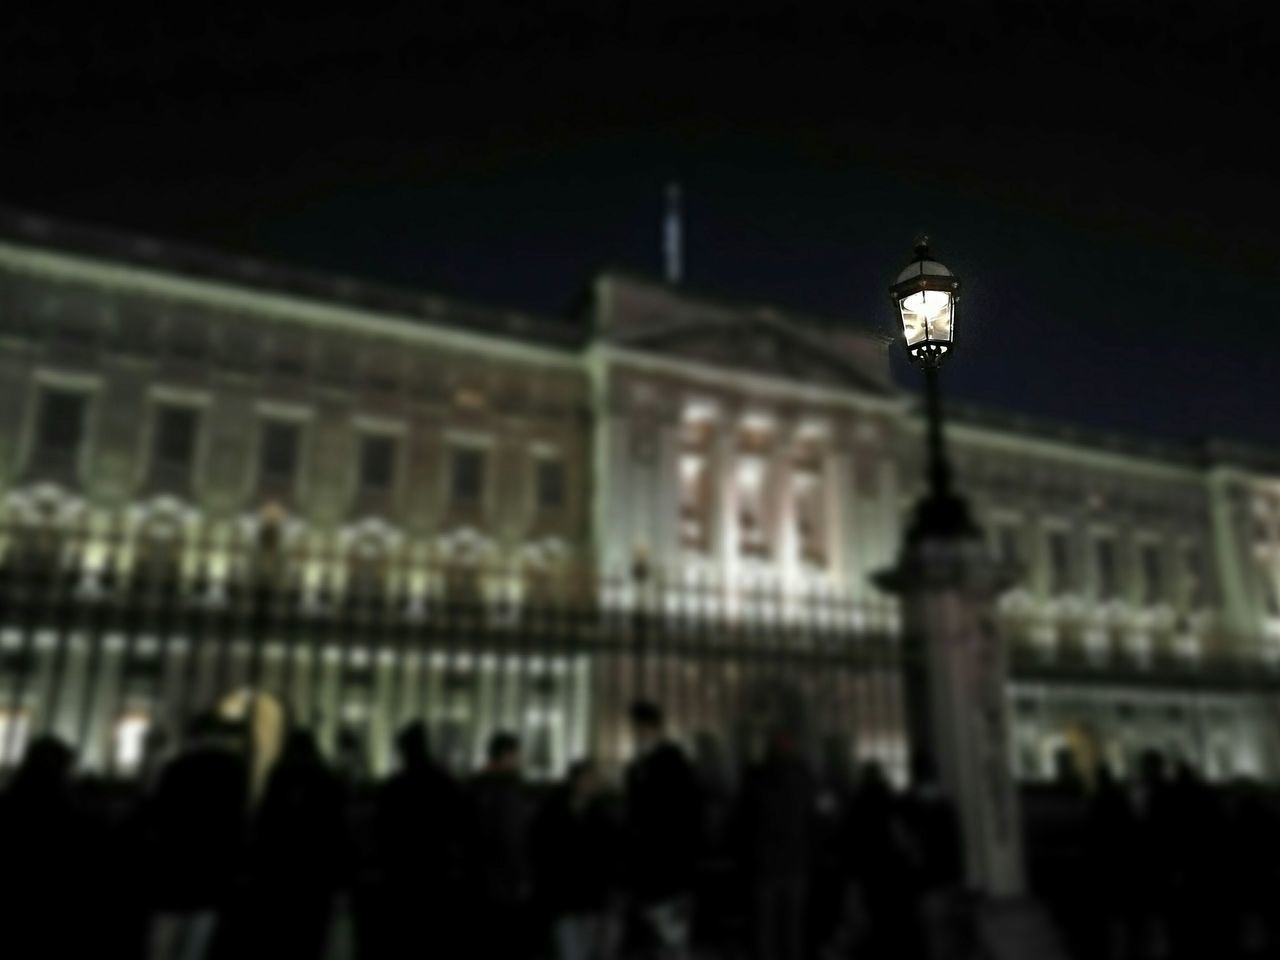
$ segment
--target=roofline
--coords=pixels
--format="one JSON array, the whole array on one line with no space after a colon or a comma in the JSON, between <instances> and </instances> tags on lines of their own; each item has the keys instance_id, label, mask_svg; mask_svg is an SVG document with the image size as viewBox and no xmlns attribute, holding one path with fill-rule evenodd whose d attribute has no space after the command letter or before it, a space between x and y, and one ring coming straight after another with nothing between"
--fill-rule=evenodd
<instances>
[{"instance_id":1,"label":"roofline","mask_svg":"<svg viewBox=\"0 0 1280 960\"><path fill-rule=\"evenodd\" d=\"M516 310L496 309L429 293L338 275L326 274L254 258L237 256L160 239L59 220L0 206L0 240L48 251L157 272L176 278L225 284L245 291L281 295L337 307L390 316L427 325L452 328L472 334L516 338L554 349L579 351L586 345L587 331L573 322Z\"/></svg>"},{"instance_id":2,"label":"roofline","mask_svg":"<svg viewBox=\"0 0 1280 960\"><path fill-rule=\"evenodd\" d=\"M825 331L852 332L862 335L885 348L895 342L895 338L868 328L851 320L813 314L762 301L733 297L687 285L683 282L675 284L640 269L623 266L611 266L596 271L588 288L594 291L596 282L618 279L661 289L677 298L739 313L763 313L776 315L788 320Z\"/></svg>"},{"instance_id":3,"label":"roofline","mask_svg":"<svg viewBox=\"0 0 1280 960\"><path fill-rule=\"evenodd\" d=\"M1152 440L1070 422L1053 420L971 403L953 402L948 405L948 417L962 433L1015 436L1037 440L1098 455L1144 462L1149 465L1198 472L1220 468L1240 468L1260 474L1280 475L1280 451L1218 438L1184 442ZM920 422L921 416L918 406L908 411L908 418Z\"/></svg>"}]
</instances>

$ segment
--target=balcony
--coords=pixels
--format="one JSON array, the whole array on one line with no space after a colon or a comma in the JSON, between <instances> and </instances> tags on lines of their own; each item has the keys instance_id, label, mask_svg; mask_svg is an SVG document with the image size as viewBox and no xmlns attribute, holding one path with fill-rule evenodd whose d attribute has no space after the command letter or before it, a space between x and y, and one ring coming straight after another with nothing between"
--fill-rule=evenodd
<instances>
[{"instance_id":1,"label":"balcony","mask_svg":"<svg viewBox=\"0 0 1280 960\"><path fill-rule=\"evenodd\" d=\"M1028 643L1012 643L1009 650L1010 679L1026 682L1216 691L1280 691L1280 665L1270 665L1259 655L1220 652L1192 658L1164 648L1153 649L1149 656L1140 657L1122 648L1114 649L1104 659L1079 656L1075 650L1064 650L1048 656L1043 649Z\"/></svg>"}]
</instances>

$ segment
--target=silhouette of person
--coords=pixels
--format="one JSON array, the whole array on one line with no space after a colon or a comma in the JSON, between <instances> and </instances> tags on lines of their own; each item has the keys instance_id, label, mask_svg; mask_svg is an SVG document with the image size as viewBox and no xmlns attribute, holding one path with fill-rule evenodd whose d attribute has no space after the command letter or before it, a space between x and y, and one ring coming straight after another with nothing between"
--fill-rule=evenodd
<instances>
[{"instance_id":1,"label":"silhouette of person","mask_svg":"<svg viewBox=\"0 0 1280 960\"><path fill-rule=\"evenodd\" d=\"M820 745L816 829L809 901L809 936L813 945L821 945L824 950L842 951L857 927L859 918L853 915L854 898L858 891L851 883L847 846L846 820L854 792L854 778L849 759L851 746L847 738L840 736L825 736Z\"/></svg>"},{"instance_id":2,"label":"silhouette of person","mask_svg":"<svg viewBox=\"0 0 1280 960\"><path fill-rule=\"evenodd\" d=\"M787 732L775 731L770 737L764 758L748 770L742 785L738 818L739 843L750 888L755 954L761 960L801 960L804 954L806 908L817 811L817 783L808 764L798 752L793 738Z\"/></svg>"},{"instance_id":3,"label":"silhouette of person","mask_svg":"<svg viewBox=\"0 0 1280 960\"><path fill-rule=\"evenodd\" d=\"M1173 872L1170 909L1170 931L1176 957L1199 958L1226 951L1229 943L1228 917L1230 908L1223 895L1229 889L1223 875L1237 866L1225 860L1226 818L1219 796L1188 762L1178 761L1169 790Z\"/></svg>"},{"instance_id":4,"label":"silhouette of person","mask_svg":"<svg viewBox=\"0 0 1280 960\"><path fill-rule=\"evenodd\" d=\"M348 879L351 856L346 817L346 798L343 785L337 774L326 765L311 731L295 730L287 738L281 756L269 776L255 824L252 861L255 929L252 946L263 957L317 958L323 955L331 914L338 891Z\"/></svg>"},{"instance_id":5,"label":"silhouette of person","mask_svg":"<svg viewBox=\"0 0 1280 960\"><path fill-rule=\"evenodd\" d=\"M343 726L337 730L335 748L335 767L338 774L347 784L349 789L357 789L363 786L368 780L369 771L362 738L360 732L349 726Z\"/></svg>"},{"instance_id":6,"label":"silhouette of person","mask_svg":"<svg viewBox=\"0 0 1280 960\"><path fill-rule=\"evenodd\" d=\"M1144 750L1139 757L1137 775L1133 791L1133 802L1138 824L1136 835L1137 855L1135 865L1139 880L1135 887L1136 909L1141 918L1139 937L1141 951L1161 956L1168 951L1170 911L1176 884L1173 875L1177 868L1174 852L1178 843L1175 803L1171 794L1165 756L1157 750Z\"/></svg>"},{"instance_id":7,"label":"silhouette of person","mask_svg":"<svg viewBox=\"0 0 1280 960\"><path fill-rule=\"evenodd\" d=\"M919 894L918 879L923 852L906 819L906 813L879 763L868 762L861 768L856 787L847 809L844 832L846 856L869 922L863 941L866 956L876 958L910 956L921 951L915 901Z\"/></svg>"},{"instance_id":8,"label":"silhouette of person","mask_svg":"<svg viewBox=\"0 0 1280 960\"><path fill-rule=\"evenodd\" d=\"M475 841L474 864L477 874L481 913L476 931L487 946L480 954L488 956L518 956L528 952L529 910L532 887L528 839L532 810L521 772L520 742L513 733L499 732L490 737L486 767L470 781L469 789L474 819Z\"/></svg>"},{"instance_id":9,"label":"silhouette of person","mask_svg":"<svg viewBox=\"0 0 1280 960\"><path fill-rule=\"evenodd\" d=\"M1280 859L1280 820L1269 803L1269 796L1260 783L1251 779L1241 779L1234 783L1230 791L1231 803L1223 854L1225 862L1230 865L1219 879L1228 895L1236 905L1236 927L1243 945L1259 956L1266 947L1274 950L1276 933L1272 895L1275 865Z\"/></svg>"},{"instance_id":10,"label":"silhouette of person","mask_svg":"<svg viewBox=\"0 0 1280 960\"><path fill-rule=\"evenodd\" d=\"M90 948L84 913L96 891L86 882L93 852L88 820L76 801L71 780L76 755L66 743L50 735L32 740L0 801L0 847L5 865L0 872L0 901L3 905L5 947L15 956L78 956Z\"/></svg>"},{"instance_id":11,"label":"silhouette of person","mask_svg":"<svg viewBox=\"0 0 1280 960\"><path fill-rule=\"evenodd\" d=\"M1138 819L1130 799L1107 765L1099 764L1094 779L1094 791L1089 801L1085 822L1085 874L1090 920L1097 930L1096 939L1091 945L1091 954L1100 957L1130 956L1136 948L1139 929L1135 891L1142 878L1136 865L1139 852L1137 837Z\"/></svg>"},{"instance_id":12,"label":"silhouette of person","mask_svg":"<svg viewBox=\"0 0 1280 960\"><path fill-rule=\"evenodd\" d=\"M230 900L243 858L249 780L240 729L212 713L202 713L190 720L182 750L161 771L152 795L146 800L142 816L150 867L148 875L153 885L150 899L154 913L150 940L152 960L197 960L208 954L220 915Z\"/></svg>"},{"instance_id":13,"label":"silhouette of person","mask_svg":"<svg viewBox=\"0 0 1280 960\"><path fill-rule=\"evenodd\" d=\"M922 754L913 759L913 779L900 804L904 829L902 845L911 868L918 924L925 937L927 955L935 956L948 949L954 950L968 933L963 924L964 913L957 908L956 895L962 883L963 853L959 821L954 803L944 792L931 759ZM907 957L918 944L913 942L902 955Z\"/></svg>"},{"instance_id":14,"label":"silhouette of person","mask_svg":"<svg viewBox=\"0 0 1280 960\"><path fill-rule=\"evenodd\" d=\"M539 811L533 823L531 844L537 902L550 923L555 960L599 960L609 955L612 931L610 910L617 881L618 828L606 806L601 778L594 762L586 758L572 765L564 782L553 791Z\"/></svg>"},{"instance_id":15,"label":"silhouette of person","mask_svg":"<svg viewBox=\"0 0 1280 960\"><path fill-rule=\"evenodd\" d=\"M656 954L666 960L682 960L688 955L691 933L695 871L703 840L704 824L701 792L693 766L682 749L666 737L662 712L656 704L642 701L631 706L630 715L637 752L626 772L626 815L628 875L630 890L644 927L656 944Z\"/></svg>"},{"instance_id":16,"label":"silhouette of person","mask_svg":"<svg viewBox=\"0 0 1280 960\"><path fill-rule=\"evenodd\" d=\"M407 943L429 943L435 956L454 957L469 955L461 941L470 905L464 886L471 820L464 792L451 775L430 757L426 727L420 720L407 724L395 738L400 764L398 771L382 784L377 797L374 830L382 876L382 891L363 911L369 948L376 956L401 957ZM423 925L424 912L433 918L429 926Z\"/></svg>"},{"instance_id":17,"label":"silhouette of person","mask_svg":"<svg viewBox=\"0 0 1280 960\"><path fill-rule=\"evenodd\" d=\"M1070 747L1059 747L1053 753L1053 786L1064 799L1079 800L1085 796L1085 781L1080 769L1076 754Z\"/></svg>"}]
</instances>

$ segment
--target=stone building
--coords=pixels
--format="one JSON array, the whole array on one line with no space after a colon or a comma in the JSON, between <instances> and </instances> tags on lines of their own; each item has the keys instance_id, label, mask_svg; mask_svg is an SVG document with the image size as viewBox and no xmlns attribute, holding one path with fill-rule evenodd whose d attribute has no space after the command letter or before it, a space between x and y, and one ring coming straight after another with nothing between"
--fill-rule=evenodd
<instances>
[{"instance_id":1,"label":"stone building","mask_svg":"<svg viewBox=\"0 0 1280 960\"><path fill-rule=\"evenodd\" d=\"M378 768L395 724L424 715L449 759L466 765L494 726L519 728L544 773L587 749L614 757L625 749L618 713L650 675L686 734L708 741L759 714L804 713L843 761L877 758L901 775L905 759L896 664L897 608L870 580L895 557L904 519L922 488L923 429L914 400L891 381L885 339L855 324L714 298L620 272L595 277L570 318L537 317L229 258L12 213L0 216L0 569L0 758L11 760L35 730L54 729L80 743L86 763L129 769L144 761L149 730L172 730L195 703L243 704L252 689L321 727L336 746L351 729ZM1049 777L1059 756L1128 768L1138 750L1154 746L1193 760L1214 776L1280 773L1272 691L1280 661L1280 457L1223 446L1168 448L959 409L950 436L958 476L998 554L1020 572L1000 608L1013 655L1014 767L1023 778Z\"/></svg>"}]
</instances>

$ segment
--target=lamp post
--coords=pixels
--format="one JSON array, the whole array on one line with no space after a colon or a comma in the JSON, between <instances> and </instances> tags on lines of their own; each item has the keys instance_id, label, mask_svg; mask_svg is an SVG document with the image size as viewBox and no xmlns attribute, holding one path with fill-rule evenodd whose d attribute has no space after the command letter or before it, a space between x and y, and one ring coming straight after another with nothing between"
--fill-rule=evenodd
<instances>
[{"instance_id":1,"label":"lamp post","mask_svg":"<svg viewBox=\"0 0 1280 960\"><path fill-rule=\"evenodd\" d=\"M904 630L903 681L914 779L935 784L954 806L962 839L965 885L977 898L976 926L988 956L1058 958L1064 955L1050 921L1026 896L1018 797L1009 768L1009 722L1006 695L1007 661L996 618L996 599L1011 575L988 555L965 500L954 490L944 440L939 369L953 352L960 280L932 255L923 237L910 264L900 272L889 290L900 318L904 346L911 361L924 369L927 428L927 492L915 508L896 566L874 576L878 585L901 598Z\"/></svg>"},{"instance_id":2,"label":"lamp post","mask_svg":"<svg viewBox=\"0 0 1280 960\"><path fill-rule=\"evenodd\" d=\"M964 500L954 492L944 440L940 382L940 368L953 351L960 281L947 267L932 257L926 236L917 242L913 261L899 273L889 292L899 313L905 348L910 359L924 370L927 429L927 465L928 491L916 508L907 536L910 543L918 543L925 539L975 538L977 530Z\"/></svg>"},{"instance_id":3,"label":"lamp post","mask_svg":"<svg viewBox=\"0 0 1280 960\"><path fill-rule=\"evenodd\" d=\"M634 690L638 698L644 698L648 693L646 679L646 661L648 653L648 590L651 572L647 548L639 546L635 549L631 573L634 593L632 664Z\"/></svg>"}]
</instances>

